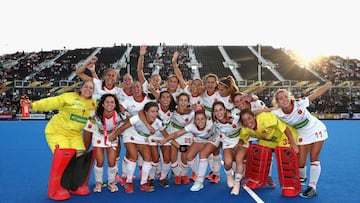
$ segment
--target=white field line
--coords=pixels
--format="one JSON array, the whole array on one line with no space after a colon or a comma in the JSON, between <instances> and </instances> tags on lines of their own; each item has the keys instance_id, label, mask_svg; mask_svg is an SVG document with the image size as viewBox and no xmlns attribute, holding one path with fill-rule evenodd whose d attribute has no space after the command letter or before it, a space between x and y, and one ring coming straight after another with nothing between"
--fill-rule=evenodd
<instances>
[{"instance_id":1,"label":"white field line","mask_svg":"<svg viewBox=\"0 0 360 203\"><path fill-rule=\"evenodd\" d=\"M250 188L245 185L245 186L242 187L248 192L248 193L256 202L257 203L264 203L264 201Z\"/></svg>"}]
</instances>

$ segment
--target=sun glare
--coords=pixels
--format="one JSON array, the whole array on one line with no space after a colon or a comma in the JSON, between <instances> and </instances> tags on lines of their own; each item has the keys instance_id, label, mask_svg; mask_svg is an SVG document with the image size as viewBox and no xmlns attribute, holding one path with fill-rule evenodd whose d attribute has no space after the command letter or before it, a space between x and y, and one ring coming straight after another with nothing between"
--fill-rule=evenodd
<instances>
[{"instance_id":1,"label":"sun glare","mask_svg":"<svg viewBox=\"0 0 360 203\"><path fill-rule=\"evenodd\" d=\"M322 53L310 50L305 50L307 51L301 50L292 50L290 51L289 51L294 58L296 58L297 61L301 62L302 65L306 66L311 63L313 63L319 60L324 56L326 56Z\"/></svg>"}]
</instances>

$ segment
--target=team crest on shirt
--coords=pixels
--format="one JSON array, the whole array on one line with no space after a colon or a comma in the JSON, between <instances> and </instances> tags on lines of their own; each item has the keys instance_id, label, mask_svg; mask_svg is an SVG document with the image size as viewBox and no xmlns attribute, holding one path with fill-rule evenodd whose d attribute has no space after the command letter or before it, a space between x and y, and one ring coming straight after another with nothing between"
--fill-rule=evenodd
<instances>
[{"instance_id":1,"label":"team crest on shirt","mask_svg":"<svg viewBox=\"0 0 360 203\"><path fill-rule=\"evenodd\" d=\"M214 98L214 102L217 102L219 100L216 98Z\"/></svg>"},{"instance_id":2,"label":"team crest on shirt","mask_svg":"<svg viewBox=\"0 0 360 203\"><path fill-rule=\"evenodd\" d=\"M298 138L298 142L300 143L304 140L302 138Z\"/></svg>"},{"instance_id":3,"label":"team crest on shirt","mask_svg":"<svg viewBox=\"0 0 360 203\"><path fill-rule=\"evenodd\" d=\"M186 117L185 122L189 122L189 118L187 118Z\"/></svg>"},{"instance_id":4,"label":"team crest on shirt","mask_svg":"<svg viewBox=\"0 0 360 203\"><path fill-rule=\"evenodd\" d=\"M296 112L300 115L302 114L302 110L300 109Z\"/></svg>"},{"instance_id":5,"label":"team crest on shirt","mask_svg":"<svg viewBox=\"0 0 360 203\"><path fill-rule=\"evenodd\" d=\"M171 114L170 113L169 111L167 114L167 115L169 118Z\"/></svg>"},{"instance_id":6,"label":"team crest on shirt","mask_svg":"<svg viewBox=\"0 0 360 203\"><path fill-rule=\"evenodd\" d=\"M88 128L92 128L92 125L90 124L89 123Z\"/></svg>"},{"instance_id":7,"label":"team crest on shirt","mask_svg":"<svg viewBox=\"0 0 360 203\"><path fill-rule=\"evenodd\" d=\"M238 125L234 124L233 123L232 128L236 128L237 126Z\"/></svg>"},{"instance_id":8,"label":"team crest on shirt","mask_svg":"<svg viewBox=\"0 0 360 203\"><path fill-rule=\"evenodd\" d=\"M98 139L96 142L98 143L96 144L100 144L101 142L102 141Z\"/></svg>"},{"instance_id":9,"label":"team crest on shirt","mask_svg":"<svg viewBox=\"0 0 360 203\"><path fill-rule=\"evenodd\" d=\"M260 132L264 135L266 135L268 133L266 129L264 129Z\"/></svg>"}]
</instances>

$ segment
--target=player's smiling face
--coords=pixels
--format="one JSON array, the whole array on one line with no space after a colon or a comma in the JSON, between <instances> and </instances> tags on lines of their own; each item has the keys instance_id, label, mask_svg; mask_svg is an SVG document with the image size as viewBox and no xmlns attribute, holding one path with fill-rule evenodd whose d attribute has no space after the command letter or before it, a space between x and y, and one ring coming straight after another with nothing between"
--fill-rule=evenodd
<instances>
[{"instance_id":1,"label":"player's smiling face","mask_svg":"<svg viewBox=\"0 0 360 203\"><path fill-rule=\"evenodd\" d=\"M283 92L279 92L276 96L276 100L278 103L280 108L285 108L290 106L291 104L291 102L288 94L286 93L288 92L281 91Z\"/></svg>"},{"instance_id":2,"label":"player's smiling face","mask_svg":"<svg viewBox=\"0 0 360 203\"><path fill-rule=\"evenodd\" d=\"M255 128L255 122L256 124L255 117L248 113L246 113L242 115L241 118L243 125L246 127L253 129Z\"/></svg>"},{"instance_id":3,"label":"player's smiling face","mask_svg":"<svg viewBox=\"0 0 360 203\"><path fill-rule=\"evenodd\" d=\"M156 119L158 115L158 110L159 110L157 106L153 106L151 107L150 107L148 111L145 112L146 114L147 121L150 123L153 123Z\"/></svg>"},{"instance_id":4,"label":"player's smiling face","mask_svg":"<svg viewBox=\"0 0 360 203\"><path fill-rule=\"evenodd\" d=\"M115 101L113 97L109 96L104 100L104 102L103 106L105 111L110 112L112 112L115 108Z\"/></svg>"},{"instance_id":5,"label":"player's smiling face","mask_svg":"<svg viewBox=\"0 0 360 203\"><path fill-rule=\"evenodd\" d=\"M160 99L159 97L159 102L161 106L166 107L168 107L169 106L171 101L171 97L170 93L164 92L166 93L162 93Z\"/></svg>"},{"instance_id":6,"label":"player's smiling face","mask_svg":"<svg viewBox=\"0 0 360 203\"><path fill-rule=\"evenodd\" d=\"M84 82L84 83L80 89L80 95L85 98L91 98L94 91L94 85L92 81L88 81Z\"/></svg>"},{"instance_id":7,"label":"player's smiling face","mask_svg":"<svg viewBox=\"0 0 360 203\"><path fill-rule=\"evenodd\" d=\"M213 77L208 77L206 80L205 85L208 92L214 92L216 88L217 84L216 79Z\"/></svg>"},{"instance_id":8,"label":"player's smiling face","mask_svg":"<svg viewBox=\"0 0 360 203\"><path fill-rule=\"evenodd\" d=\"M187 96L183 95L181 95L178 100L179 100L178 103L180 108L187 108L189 104L189 100Z\"/></svg>"},{"instance_id":9,"label":"player's smiling face","mask_svg":"<svg viewBox=\"0 0 360 203\"><path fill-rule=\"evenodd\" d=\"M207 119L206 118L205 114L197 114L195 117L195 121L194 119L195 124L198 128L203 129L205 127Z\"/></svg>"},{"instance_id":10,"label":"player's smiling face","mask_svg":"<svg viewBox=\"0 0 360 203\"><path fill-rule=\"evenodd\" d=\"M225 109L222 105L219 104L214 106L214 110L213 111L215 116L217 120L221 121L225 119L226 110Z\"/></svg>"}]
</instances>

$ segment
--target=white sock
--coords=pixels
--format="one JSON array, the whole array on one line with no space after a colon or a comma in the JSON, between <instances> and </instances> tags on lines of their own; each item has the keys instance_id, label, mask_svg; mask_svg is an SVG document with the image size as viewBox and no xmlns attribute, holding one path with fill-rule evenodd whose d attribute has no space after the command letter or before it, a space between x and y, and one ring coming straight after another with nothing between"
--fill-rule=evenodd
<instances>
[{"instance_id":1,"label":"white sock","mask_svg":"<svg viewBox=\"0 0 360 203\"><path fill-rule=\"evenodd\" d=\"M300 176L300 178L304 178L304 180L307 176L306 171L306 166L302 168L299 168Z\"/></svg>"},{"instance_id":2,"label":"white sock","mask_svg":"<svg viewBox=\"0 0 360 203\"><path fill-rule=\"evenodd\" d=\"M192 172L194 172L196 175L198 172L198 167L195 167L199 164L197 164L195 159L192 160L187 162L189 167L191 168Z\"/></svg>"},{"instance_id":3,"label":"white sock","mask_svg":"<svg viewBox=\"0 0 360 203\"><path fill-rule=\"evenodd\" d=\"M152 167L151 162L143 161L142 170L142 175L140 183L141 184L147 183L147 181L150 171Z\"/></svg>"},{"instance_id":4,"label":"white sock","mask_svg":"<svg viewBox=\"0 0 360 203\"><path fill-rule=\"evenodd\" d=\"M118 156L117 158L116 156L115 165L116 169L116 173L120 172L118 170L118 169L120 158L120 156Z\"/></svg>"},{"instance_id":5,"label":"white sock","mask_svg":"<svg viewBox=\"0 0 360 203\"><path fill-rule=\"evenodd\" d=\"M310 163L310 175L309 186L310 186L316 190L316 186L319 178L320 177L321 169L320 161L315 161Z\"/></svg>"},{"instance_id":6,"label":"white sock","mask_svg":"<svg viewBox=\"0 0 360 203\"><path fill-rule=\"evenodd\" d=\"M171 169L173 172L175 176L180 176L181 174L181 169L179 164L177 163L179 162L173 162L175 163L171 163Z\"/></svg>"},{"instance_id":7,"label":"white sock","mask_svg":"<svg viewBox=\"0 0 360 203\"><path fill-rule=\"evenodd\" d=\"M94 168L94 172L95 182L98 183L103 183L103 167L99 167L95 165Z\"/></svg>"},{"instance_id":8,"label":"white sock","mask_svg":"<svg viewBox=\"0 0 360 203\"><path fill-rule=\"evenodd\" d=\"M111 183L113 183L115 182L115 178L117 171L117 167L115 166L113 167L108 167L107 171L108 181L109 185Z\"/></svg>"},{"instance_id":9,"label":"white sock","mask_svg":"<svg viewBox=\"0 0 360 203\"><path fill-rule=\"evenodd\" d=\"M199 166L198 170L197 179L196 181L198 181L202 183L203 183L205 176L208 164L208 160L206 158L204 159L200 159L199 162Z\"/></svg>"},{"instance_id":10,"label":"white sock","mask_svg":"<svg viewBox=\"0 0 360 203\"><path fill-rule=\"evenodd\" d=\"M187 164L185 164L181 162L181 176L187 176L188 174L189 165Z\"/></svg>"},{"instance_id":11,"label":"white sock","mask_svg":"<svg viewBox=\"0 0 360 203\"><path fill-rule=\"evenodd\" d=\"M157 168L159 164L159 162L157 163L151 162L151 166L152 166L150 170L149 177L149 179L155 179L155 175Z\"/></svg>"},{"instance_id":12,"label":"white sock","mask_svg":"<svg viewBox=\"0 0 360 203\"><path fill-rule=\"evenodd\" d=\"M243 176L243 175L239 173L235 173L235 185L240 185L240 182Z\"/></svg>"},{"instance_id":13,"label":"white sock","mask_svg":"<svg viewBox=\"0 0 360 203\"><path fill-rule=\"evenodd\" d=\"M219 154L218 156L214 156L213 159L213 170L214 174L219 176L220 175L221 161L221 157Z\"/></svg>"},{"instance_id":14,"label":"white sock","mask_svg":"<svg viewBox=\"0 0 360 203\"><path fill-rule=\"evenodd\" d=\"M270 165L268 177L271 177L272 173L273 159L273 157L271 157Z\"/></svg>"},{"instance_id":15,"label":"white sock","mask_svg":"<svg viewBox=\"0 0 360 203\"><path fill-rule=\"evenodd\" d=\"M214 168L213 157L214 157L213 154L210 154L208 158L208 161L210 169L213 173L214 170Z\"/></svg>"},{"instance_id":16,"label":"white sock","mask_svg":"<svg viewBox=\"0 0 360 203\"><path fill-rule=\"evenodd\" d=\"M162 166L160 180L164 180L167 176L168 172L169 173L171 165L170 163L163 163Z\"/></svg>"},{"instance_id":17,"label":"white sock","mask_svg":"<svg viewBox=\"0 0 360 203\"><path fill-rule=\"evenodd\" d=\"M127 176L126 182L128 183L132 183L132 178L134 174L136 166L136 162L130 160L127 162L126 173L127 171L126 178Z\"/></svg>"}]
</instances>

